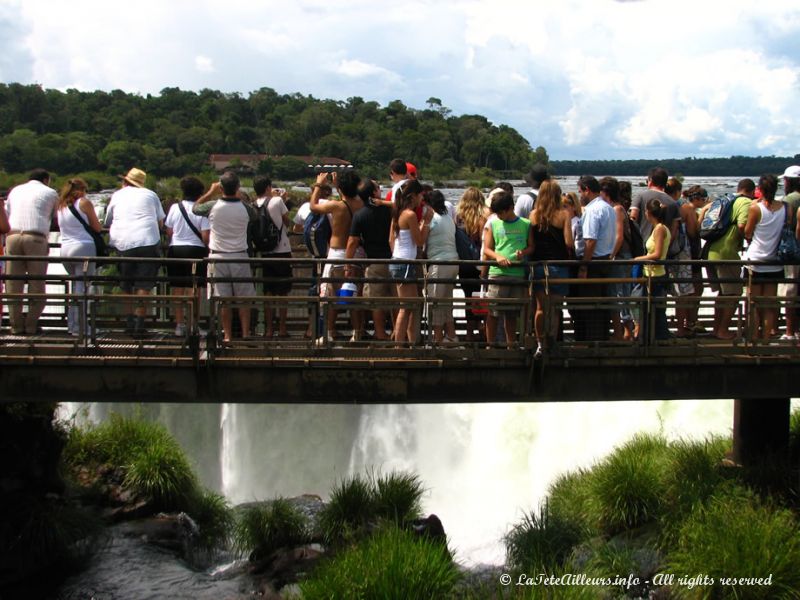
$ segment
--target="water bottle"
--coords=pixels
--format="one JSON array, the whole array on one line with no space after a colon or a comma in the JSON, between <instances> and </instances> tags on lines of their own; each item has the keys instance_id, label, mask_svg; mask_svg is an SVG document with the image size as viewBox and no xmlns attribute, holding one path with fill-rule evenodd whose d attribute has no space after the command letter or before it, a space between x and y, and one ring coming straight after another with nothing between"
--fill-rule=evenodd
<instances>
[{"instance_id":1,"label":"water bottle","mask_svg":"<svg viewBox=\"0 0 800 600\"><path fill-rule=\"evenodd\" d=\"M346 298L352 297L357 295L357 287L355 283L349 282L345 282L341 287L338 293L338 296L343 299L339 301L339 304L348 304Z\"/></svg>"}]
</instances>

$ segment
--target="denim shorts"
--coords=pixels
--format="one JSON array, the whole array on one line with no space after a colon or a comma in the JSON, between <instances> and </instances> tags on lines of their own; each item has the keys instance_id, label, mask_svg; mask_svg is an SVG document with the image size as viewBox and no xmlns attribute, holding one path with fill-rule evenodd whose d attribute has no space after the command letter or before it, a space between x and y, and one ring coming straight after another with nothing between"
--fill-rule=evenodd
<instances>
[{"instance_id":1,"label":"denim shorts","mask_svg":"<svg viewBox=\"0 0 800 600\"><path fill-rule=\"evenodd\" d=\"M389 265L389 269L392 279L397 280L417 280L417 270L416 265L407 263L394 263Z\"/></svg>"},{"instance_id":2,"label":"denim shorts","mask_svg":"<svg viewBox=\"0 0 800 600\"><path fill-rule=\"evenodd\" d=\"M569 267L564 265L551 265L548 266L548 274L549 278L558 279L570 279L570 274ZM545 269L543 264L538 263L534 265L534 290L542 292L545 288L544 280L545 276ZM569 289L569 284L549 284L548 287L550 293L562 296L568 295Z\"/></svg>"}]
</instances>

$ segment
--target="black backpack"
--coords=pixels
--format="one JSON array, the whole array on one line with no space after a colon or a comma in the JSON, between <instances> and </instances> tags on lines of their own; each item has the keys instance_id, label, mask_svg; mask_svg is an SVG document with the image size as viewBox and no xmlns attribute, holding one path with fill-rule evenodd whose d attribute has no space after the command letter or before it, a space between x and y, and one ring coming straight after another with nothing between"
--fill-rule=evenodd
<instances>
[{"instance_id":1,"label":"black backpack","mask_svg":"<svg viewBox=\"0 0 800 600\"><path fill-rule=\"evenodd\" d=\"M262 206L256 206L257 219L251 222L250 227L250 237L253 247L257 250L263 252L271 252L277 247L281 239L283 228L283 223L281 223L281 228L277 227L267 209L266 201Z\"/></svg>"},{"instance_id":2,"label":"black backpack","mask_svg":"<svg viewBox=\"0 0 800 600\"><path fill-rule=\"evenodd\" d=\"M629 240L628 240L631 252L633 258L646 255L647 254L645 244L637 222L633 219L629 219Z\"/></svg>"}]
</instances>

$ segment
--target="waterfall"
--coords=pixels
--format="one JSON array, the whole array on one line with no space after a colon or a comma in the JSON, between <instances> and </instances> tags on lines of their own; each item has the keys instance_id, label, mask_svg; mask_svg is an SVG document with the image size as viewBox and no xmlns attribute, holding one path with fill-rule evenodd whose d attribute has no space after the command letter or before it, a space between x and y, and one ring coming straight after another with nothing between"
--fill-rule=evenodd
<instances>
[{"instance_id":1,"label":"waterfall","mask_svg":"<svg viewBox=\"0 0 800 600\"><path fill-rule=\"evenodd\" d=\"M556 476L581 467L588 467L638 432L662 432L669 438L702 438L710 434L729 435L732 427L732 401L687 400L657 402L510 403L427 405L322 405L164 404L144 405L96 404L85 409L78 402L62 405L60 414L67 417L78 411L92 421L103 420L111 411L156 419L165 424L185 449L205 486L224 492L233 503L313 493L326 499L332 487L345 476L402 469L417 473L424 484L423 511L440 516L458 558L463 564L504 562L503 535L526 512L536 508Z\"/></svg>"}]
</instances>

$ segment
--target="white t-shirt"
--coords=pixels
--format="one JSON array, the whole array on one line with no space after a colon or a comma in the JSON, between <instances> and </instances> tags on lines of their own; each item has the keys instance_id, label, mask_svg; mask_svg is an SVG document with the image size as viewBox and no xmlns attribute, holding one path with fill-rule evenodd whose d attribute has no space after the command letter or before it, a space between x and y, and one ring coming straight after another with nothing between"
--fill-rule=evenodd
<instances>
[{"instance_id":1,"label":"white t-shirt","mask_svg":"<svg viewBox=\"0 0 800 600\"><path fill-rule=\"evenodd\" d=\"M188 225L179 208L179 203L174 203L170 208L166 218L165 225L172 230L172 234L170 246L191 246L206 247L202 241L192 230ZM195 202L187 200L182 200L181 202L191 222L193 223L197 230L201 232L210 230L210 223L208 218L193 214L192 209Z\"/></svg>"},{"instance_id":2,"label":"white t-shirt","mask_svg":"<svg viewBox=\"0 0 800 600\"><path fill-rule=\"evenodd\" d=\"M36 180L31 180L13 188L9 194L6 203L6 208L11 229L17 231L34 231L48 235L58 198L58 194L51 188Z\"/></svg>"},{"instance_id":3,"label":"white t-shirt","mask_svg":"<svg viewBox=\"0 0 800 600\"><path fill-rule=\"evenodd\" d=\"M271 251L261 253L265 254L290 253L291 247L286 226L284 225L283 216L289 212L283 199L279 196L274 196L268 201L267 210L274 223L281 231L281 238L277 246ZM268 200L264 197L256 199L257 206L260 207Z\"/></svg>"},{"instance_id":4,"label":"white t-shirt","mask_svg":"<svg viewBox=\"0 0 800 600\"><path fill-rule=\"evenodd\" d=\"M530 195L531 193L538 198L538 190L531 189L529 194L528 192L519 195L515 203L514 211L517 216L522 218L529 219L531 213L535 202L533 197Z\"/></svg>"},{"instance_id":5,"label":"white t-shirt","mask_svg":"<svg viewBox=\"0 0 800 600\"><path fill-rule=\"evenodd\" d=\"M214 202L209 202L194 208L202 214L208 214L210 225L210 240L209 247L212 252L226 254L247 252L248 247L247 232L249 223L255 216L255 212L252 207L246 205L238 199L221 198ZM211 204L211 209L206 207Z\"/></svg>"},{"instance_id":6,"label":"white t-shirt","mask_svg":"<svg viewBox=\"0 0 800 600\"><path fill-rule=\"evenodd\" d=\"M445 199L445 206L448 214L456 224L457 220L457 216L456 209L455 205L451 202Z\"/></svg>"},{"instance_id":7,"label":"white t-shirt","mask_svg":"<svg viewBox=\"0 0 800 600\"><path fill-rule=\"evenodd\" d=\"M159 244L160 240L159 221L164 221L165 215L158 196L149 189L127 186L115 192L112 196L107 209L105 224L110 227L109 234L111 245L120 251Z\"/></svg>"}]
</instances>

